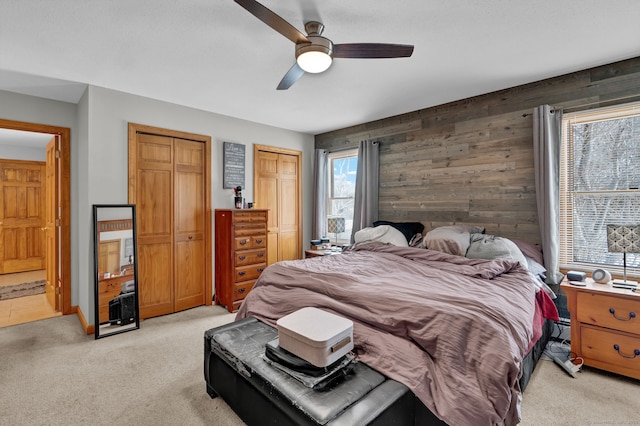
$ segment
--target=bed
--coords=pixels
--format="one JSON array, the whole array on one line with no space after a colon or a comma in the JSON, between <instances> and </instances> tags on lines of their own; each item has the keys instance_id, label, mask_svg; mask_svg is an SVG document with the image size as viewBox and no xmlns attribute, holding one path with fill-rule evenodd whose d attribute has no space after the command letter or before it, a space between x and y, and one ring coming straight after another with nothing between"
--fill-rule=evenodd
<instances>
[{"instance_id":1,"label":"bed","mask_svg":"<svg viewBox=\"0 0 640 426\"><path fill-rule=\"evenodd\" d=\"M552 330L552 320L559 320L551 296L535 278L523 260L501 257L489 259L471 258L414 244L393 244L379 239L359 242L353 249L339 255L275 263L267 268L241 306L237 316L238 320L252 316L272 326L281 317L305 306L313 306L351 319L354 323L354 350L358 359L388 377L404 384L411 389L426 416L433 415L450 425L510 425L519 423L521 394ZM472 247L475 233L470 233L468 238ZM462 247L466 254L471 247Z\"/></svg>"}]
</instances>

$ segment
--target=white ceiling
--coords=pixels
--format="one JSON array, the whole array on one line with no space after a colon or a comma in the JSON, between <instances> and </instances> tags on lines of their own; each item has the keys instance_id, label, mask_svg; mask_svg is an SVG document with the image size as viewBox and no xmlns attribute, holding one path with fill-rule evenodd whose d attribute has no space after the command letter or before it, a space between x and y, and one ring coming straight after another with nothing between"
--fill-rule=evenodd
<instances>
[{"instance_id":1,"label":"white ceiling","mask_svg":"<svg viewBox=\"0 0 640 426\"><path fill-rule=\"evenodd\" d=\"M326 25L324 35L335 43L372 42L415 44L413 57L398 59L336 59L329 71L318 75L306 74L288 91L275 91L277 84L294 62L294 44L254 17L232 0L55 0L2 0L0 18L0 89L72 102L79 100L86 83L306 133L316 134L625 59L640 56L640 0L349 0L261 0L264 5L304 32L303 22L318 19Z\"/></svg>"}]
</instances>

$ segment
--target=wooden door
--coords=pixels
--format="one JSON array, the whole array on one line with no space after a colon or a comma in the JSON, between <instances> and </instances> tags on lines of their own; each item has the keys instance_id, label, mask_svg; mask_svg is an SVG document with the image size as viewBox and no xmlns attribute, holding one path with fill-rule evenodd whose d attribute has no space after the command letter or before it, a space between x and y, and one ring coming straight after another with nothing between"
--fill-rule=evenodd
<instances>
[{"instance_id":1,"label":"wooden door","mask_svg":"<svg viewBox=\"0 0 640 426\"><path fill-rule=\"evenodd\" d=\"M301 186L301 152L256 145L254 151L254 195L256 207L269 210L268 219L268 265L283 260L298 259L302 257Z\"/></svg>"},{"instance_id":2,"label":"wooden door","mask_svg":"<svg viewBox=\"0 0 640 426\"><path fill-rule=\"evenodd\" d=\"M45 174L45 162L0 160L0 226L0 273L11 273L45 269L45 251L43 230L45 226L44 210Z\"/></svg>"},{"instance_id":3,"label":"wooden door","mask_svg":"<svg viewBox=\"0 0 640 426\"><path fill-rule=\"evenodd\" d=\"M54 265L57 299L60 305L55 308L65 315L75 313L77 309L72 305L71 282L71 183L71 137L69 128L39 124L0 119L0 128L56 135L57 142L56 151L51 154L55 157L56 172L55 179L56 195L57 211L55 217L55 225L54 240L56 256L51 258ZM0 220L0 234L2 231L2 220ZM0 199L5 198L0 191ZM2 243L2 236L0 236L0 246ZM0 182L4 178L0 174ZM0 213L4 209L0 208ZM4 252L0 248L0 253Z\"/></svg>"},{"instance_id":4,"label":"wooden door","mask_svg":"<svg viewBox=\"0 0 640 426\"><path fill-rule=\"evenodd\" d=\"M263 209L268 209L267 236L268 241L267 264L271 265L279 260L279 222L278 218L280 205L279 201L278 174L278 154L264 151L260 151L254 158L256 182L254 191L255 207Z\"/></svg>"},{"instance_id":5,"label":"wooden door","mask_svg":"<svg viewBox=\"0 0 640 426\"><path fill-rule=\"evenodd\" d=\"M196 135L130 123L129 128L129 202L136 205L137 214L140 310L142 319L174 312L205 304L210 306L212 299L212 272L210 176L210 138Z\"/></svg>"},{"instance_id":6,"label":"wooden door","mask_svg":"<svg viewBox=\"0 0 640 426\"><path fill-rule=\"evenodd\" d=\"M121 239L116 240L107 240L99 242L99 250L98 269L100 277L102 279L105 273L110 273L112 276L120 274L121 248Z\"/></svg>"},{"instance_id":7,"label":"wooden door","mask_svg":"<svg viewBox=\"0 0 640 426\"><path fill-rule=\"evenodd\" d=\"M279 200L280 208L278 209L279 215L279 233L278 260L284 260L297 259L301 258L300 231L300 220L299 216L300 206L298 187L299 183L298 176L298 157L294 155L283 154L279 154L278 163L279 174L278 172Z\"/></svg>"},{"instance_id":8,"label":"wooden door","mask_svg":"<svg viewBox=\"0 0 640 426\"><path fill-rule=\"evenodd\" d=\"M174 211L174 228L175 248L174 267L175 299L175 310L178 311L205 304L204 276L205 250L204 172L205 161L204 154L204 144L187 140L175 139L174 150L174 192L175 196Z\"/></svg>"},{"instance_id":9,"label":"wooden door","mask_svg":"<svg viewBox=\"0 0 640 426\"><path fill-rule=\"evenodd\" d=\"M48 143L46 147L46 171L45 196L46 200L45 205L45 226L44 230L45 246L45 255L46 283L45 290L48 303L57 311L61 309L60 291L58 290L60 286L58 270L58 256L59 252L56 248L56 236L59 230L59 222L57 222L57 208L59 199L58 194L57 178L58 174L58 159L56 155L58 151L57 142L57 137L54 136Z\"/></svg>"},{"instance_id":10,"label":"wooden door","mask_svg":"<svg viewBox=\"0 0 640 426\"><path fill-rule=\"evenodd\" d=\"M174 312L173 275L173 175L173 140L162 136L139 134L137 140L136 161L137 167L135 202L137 209L139 304L141 318L147 318Z\"/></svg>"}]
</instances>

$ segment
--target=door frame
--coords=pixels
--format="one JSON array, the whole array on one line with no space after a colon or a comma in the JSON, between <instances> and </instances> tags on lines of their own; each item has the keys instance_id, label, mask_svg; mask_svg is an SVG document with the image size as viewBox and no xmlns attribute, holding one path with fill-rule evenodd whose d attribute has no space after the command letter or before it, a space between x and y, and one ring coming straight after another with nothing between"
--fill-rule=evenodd
<instances>
[{"instance_id":1,"label":"door frame","mask_svg":"<svg viewBox=\"0 0 640 426\"><path fill-rule=\"evenodd\" d=\"M128 125L128 202L135 205L137 178L137 155L133 148L136 146L137 133L144 133L161 136L190 140L204 143L205 149L205 186L204 190L205 194L205 229L204 233L205 239L205 306L212 305L213 295L212 274L213 266L212 243L211 184L211 148L212 140L210 136L203 135L179 131L140 124L129 122Z\"/></svg>"},{"instance_id":2,"label":"door frame","mask_svg":"<svg viewBox=\"0 0 640 426\"><path fill-rule=\"evenodd\" d=\"M0 128L56 135L60 136L59 157L59 174L56 180L56 188L60 196L59 203L61 209L59 217L60 234L56 232L56 277L60 279L60 285L61 313L65 315L77 312L77 307L71 305L72 298L71 289L71 218L70 213L71 195L70 175L71 161L70 128L42 124L0 119Z\"/></svg>"},{"instance_id":3,"label":"door frame","mask_svg":"<svg viewBox=\"0 0 640 426\"><path fill-rule=\"evenodd\" d=\"M302 254L304 251L302 243L303 239L302 206L302 152L285 148L254 144L254 162L253 169L254 181L253 183L254 189L257 188L258 182L257 166L255 160L258 156L258 152L267 152L277 154L284 154L298 157L297 184L297 197L299 201L298 206L298 245L299 251L298 256L299 259L303 257Z\"/></svg>"}]
</instances>

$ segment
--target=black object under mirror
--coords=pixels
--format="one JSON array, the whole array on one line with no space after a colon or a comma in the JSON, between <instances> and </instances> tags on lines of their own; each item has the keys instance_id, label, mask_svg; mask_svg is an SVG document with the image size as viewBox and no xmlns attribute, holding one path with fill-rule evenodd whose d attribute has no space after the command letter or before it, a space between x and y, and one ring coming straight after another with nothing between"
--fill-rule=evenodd
<instances>
[{"instance_id":1,"label":"black object under mirror","mask_svg":"<svg viewBox=\"0 0 640 426\"><path fill-rule=\"evenodd\" d=\"M93 204L94 233L95 307L94 313L95 335L96 339L140 328L139 327L137 254L136 231L136 219L135 205L131 204L105 205Z\"/></svg>"}]
</instances>

